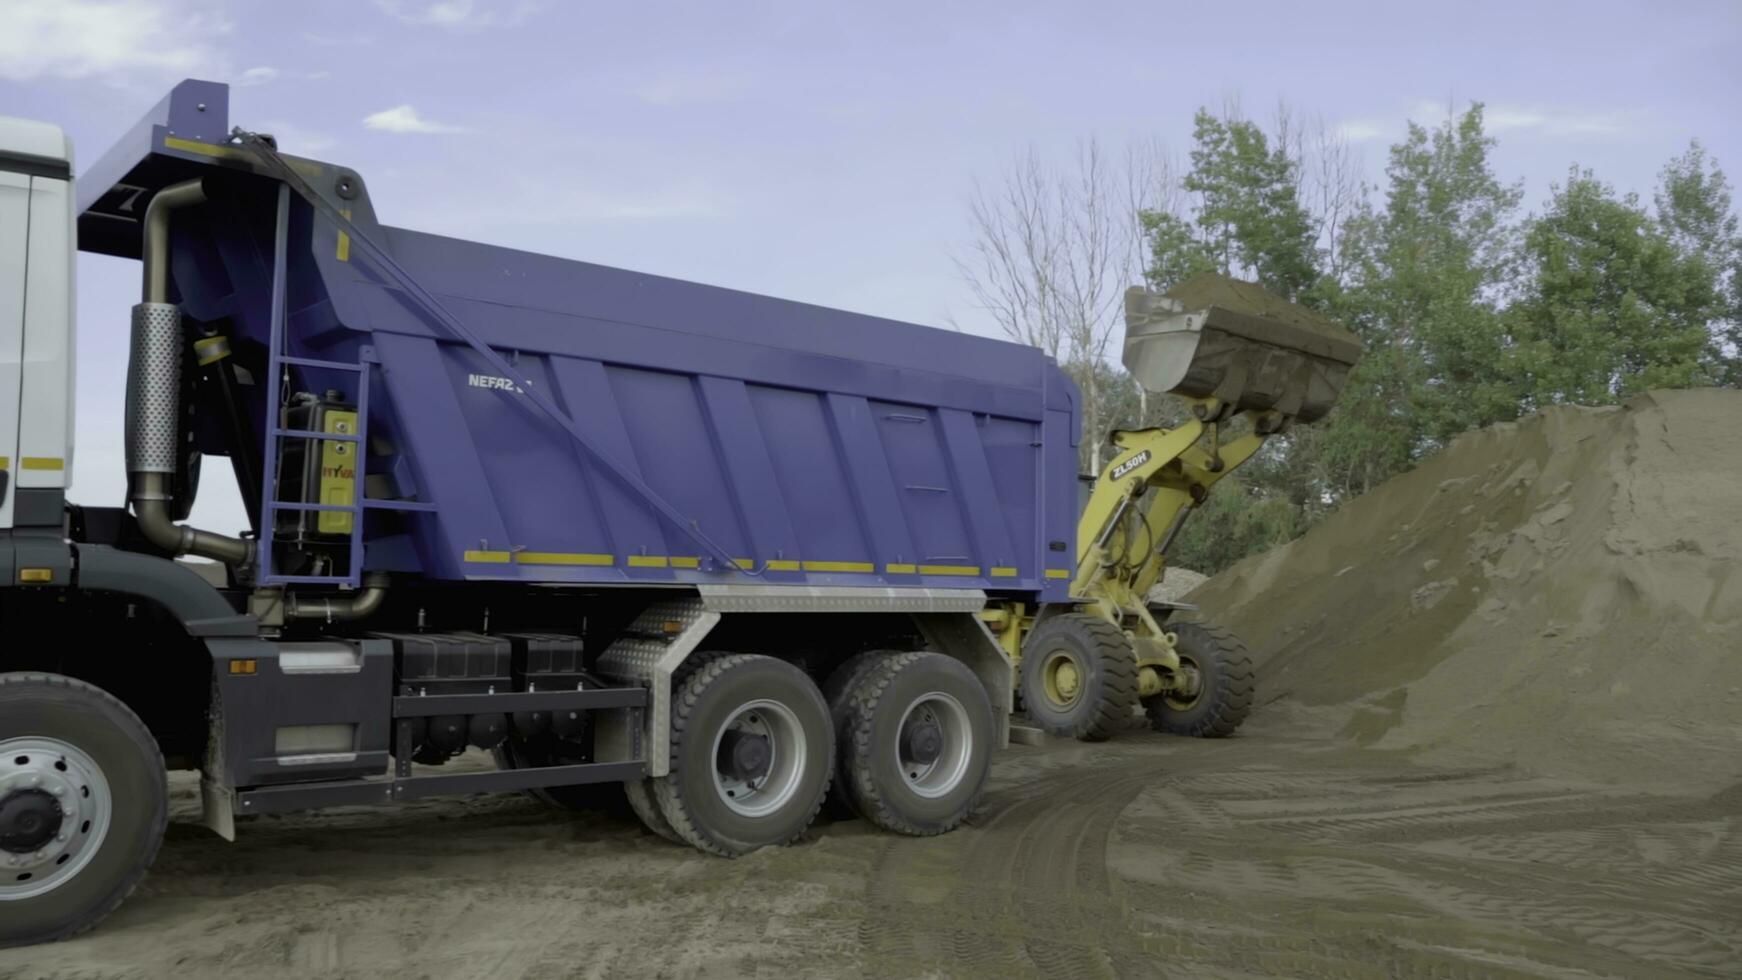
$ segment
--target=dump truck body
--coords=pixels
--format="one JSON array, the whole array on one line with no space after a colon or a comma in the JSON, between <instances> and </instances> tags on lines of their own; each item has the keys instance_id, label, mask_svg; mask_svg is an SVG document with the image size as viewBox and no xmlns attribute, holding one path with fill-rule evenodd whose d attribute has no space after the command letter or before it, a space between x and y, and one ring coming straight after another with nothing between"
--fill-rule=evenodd
<instances>
[{"instance_id":1,"label":"dump truck body","mask_svg":"<svg viewBox=\"0 0 1742 980\"><path fill-rule=\"evenodd\" d=\"M280 399L304 393L336 410L354 411L369 386L359 480L367 495L361 566L342 573L405 572L436 578L589 584L758 583L844 587L971 587L1063 599L1074 511L1075 389L1053 361L1032 347L380 225L362 178L341 167L296 160L314 189L331 192L350 220L521 373L512 380L406 300L392 281L353 254L353 241L295 199L288 210L283 322L274 341L275 185L256 176L245 154L221 141L223 103L189 85L170 98L164 122L136 132L97 167L116 176L110 187L82 186L84 247L137 256L140 236L116 233L132 195L202 176L209 203L172 226L173 282L190 329L208 330L290 380ZM581 430L577 437L529 405L523 381L549 394ZM190 98L206 105L194 137L181 137L170 119ZM249 418L266 417L264 377L246 391ZM260 454L272 459L286 443L257 426ZM310 500L279 473L279 500ZM349 515L333 515L325 533L347 536ZM231 452L211 429L199 434L211 452ZM298 462L330 471L332 461L307 452ZM697 541L717 542L731 568ZM279 555L269 573L295 572Z\"/></svg>"}]
</instances>

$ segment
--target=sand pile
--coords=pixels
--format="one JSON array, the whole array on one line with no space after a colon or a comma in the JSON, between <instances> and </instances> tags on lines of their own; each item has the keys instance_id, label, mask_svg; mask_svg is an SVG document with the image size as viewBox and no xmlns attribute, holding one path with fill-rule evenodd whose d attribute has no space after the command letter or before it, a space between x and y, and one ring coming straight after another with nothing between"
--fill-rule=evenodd
<instances>
[{"instance_id":1,"label":"sand pile","mask_svg":"<svg viewBox=\"0 0 1742 980\"><path fill-rule=\"evenodd\" d=\"M1515 764L1533 771L1608 782L1719 789L1742 778L1742 411L1742 391L1658 392L1610 409L1563 408L1465 436L1436 457L1352 503L1293 544L1245 560L1190 594L1206 616L1240 631L1260 662L1260 709L1253 720L1446 759Z\"/></svg>"}]
</instances>

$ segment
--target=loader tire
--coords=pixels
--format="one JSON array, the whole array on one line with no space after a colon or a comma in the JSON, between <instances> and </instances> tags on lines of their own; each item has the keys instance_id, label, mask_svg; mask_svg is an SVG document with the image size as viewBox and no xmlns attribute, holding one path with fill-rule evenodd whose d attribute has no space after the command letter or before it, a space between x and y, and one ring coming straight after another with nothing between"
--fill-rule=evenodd
<instances>
[{"instance_id":1,"label":"loader tire","mask_svg":"<svg viewBox=\"0 0 1742 980\"><path fill-rule=\"evenodd\" d=\"M846 789L856 810L873 824L885 830L912 836L933 836L953 830L967 818L981 800L990 771L995 722L991 704L978 677L961 662L935 653L912 652L883 657L856 678L844 712Z\"/></svg>"},{"instance_id":2,"label":"loader tire","mask_svg":"<svg viewBox=\"0 0 1742 980\"><path fill-rule=\"evenodd\" d=\"M823 810L830 816L837 819L851 819L861 815L847 790L848 745L847 716L850 698L860 679L869 669L898 654L890 651L874 650L859 653L846 660L829 675L822 688L835 732L836 746L836 767Z\"/></svg>"},{"instance_id":3,"label":"loader tire","mask_svg":"<svg viewBox=\"0 0 1742 980\"><path fill-rule=\"evenodd\" d=\"M1225 628L1200 623L1168 623L1178 638L1177 648L1183 665L1195 670L1200 678L1197 691L1188 698L1166 692L1144 699L1144 706L1153 727L1158 731L1197 737L1225 737L1232 734L1248 716L1255 696L1255 675L1248 652L1239 637Z\"/></svg>"},{"instance_id":4,"label":"loader tire","mask_svg":"<svg viewBox=\"0 0 1742 980\"><path fill-rule=\"evenodd\" d=\"M1035 630L1023 646L1021 662L1021 693L1029 720L1049 735L1093 741L1104 741L1129 725L1138 703L1136 657L1128 637L1117 626L1089 614L1071 613L1050 618Z\"/></svg>"},{"instance_id":5,"label":"loader tire","mask_svg":"<svg viewBox=\"0 0 1742 980\"><path fill-rule=\"evenodd\" d=\"M166 767L155 739L133 711L112 696L84 682L56 674L0 673L0 947L49 942L85 932L116 909L140 883L158 852L167 822Z\"/></svg>"},{"instance_id":6,"label":"loader tire","mask_svg":"<svg viewBox=\"0 0 1742 980\"><path fill-rule=\"evenodd\" d=\"M782 660L764 656L733 654L709 660L672 692L670 774L652 780L653 795L661 812L681 838L704 852L730 857L796 840L808 829L821 807L835 768L834 730L823 694L802 670Z\"/></svg>"}]
</instances>

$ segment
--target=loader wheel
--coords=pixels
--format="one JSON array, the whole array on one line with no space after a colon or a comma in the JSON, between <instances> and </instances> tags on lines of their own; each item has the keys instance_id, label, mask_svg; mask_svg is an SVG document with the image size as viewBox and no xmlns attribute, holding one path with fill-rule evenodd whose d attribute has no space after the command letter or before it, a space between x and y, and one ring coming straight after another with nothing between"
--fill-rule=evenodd
<instances>
[{"instance_id":1,"label":"loader wheel","mask_svg":"<svg viewBox=\"0 0 1742 980\"><path fill-rule=\"evenodd\" d=\"M652 780L653 798L679 837L701 850L723 856L738 856L766 846L789 843L803 834L818 813L831 781L835 757L834 734L826 702L814 683L799 668L770 656L729 655L708 661L672 693L670 774Z\"/></svg>"},{"instance_id":2,"label":"loader wheel","mask_svg":"<svg viewBox=\"0 0 1742 980\"><path fill-rule=\"evenodd\" d=\"M822 688L835 732L836 764L824 810L831 816L840 819L850 819L860 815L850 796L847 787L849 733L846 727L849 700L861 677L871 668L898 654L890 651L864 651L849 658L830 674Z\"/></svg>"},{"instance_id":3,"label":"loader wheel","mask_svg":"<svg viewBox=\"0 0 1742 980\"><path fill-rule=\"evenodd\" d=\"M1255 693L1255 677L1248 652L1237 636L1227 629L1199 623L1169 623L1178 638L1177 649L1188 685L1186 691L1170 691L1144 699L1144 706L1153 727L1158 731L1198 737L1224 737L1233 733L1249 714Z\"/></svg>"},{"instance_id":4,"label":"loader wheel","mask_svg":"<svg viewBox=\"0 0 1742 980\"><path fill-rule=\"evenodd\" d=\"M1117 626L1088 614L1072 613L1052 617L1035 630L1023 647L1021 661L1021 693L1029 720L1050 735L1094 741L1105 740L1127 725L1138 702L1135 654L1127 637Z\"/></svg>"},{"instance_id":5,"label":"loader wheel","mask_svg":"<svg viewBox=\"0 0 1742 980\"><path fill-rule=\"evenodd\" d=\"M963 663L935 653L917 652L882 657L855 680L841 723L847 737L843 750L848 794L855 809L878 828L914 836L930 836L945 833L960 825L980 800L989 774L995 723L990 702L979 679Z\"/></svg>"},{"instance_id":6,"label":"loader wheel","mask_svg":"<svg viewBox=\"0 0 1742 980\"><path fill-rule=\"evenodd\" d=\"M135 714L118 700L87 683L54 674L0 673L0 947L54 941L85 931L116 909L144 877L161 843L167 821L166 769L155 739Z\"/></svg>"}]
</instances>

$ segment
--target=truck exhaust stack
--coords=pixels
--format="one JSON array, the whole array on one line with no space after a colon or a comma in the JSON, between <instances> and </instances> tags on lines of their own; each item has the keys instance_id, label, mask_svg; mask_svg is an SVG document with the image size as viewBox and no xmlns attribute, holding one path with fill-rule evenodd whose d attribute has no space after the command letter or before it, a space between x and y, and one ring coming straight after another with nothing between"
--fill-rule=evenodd
<instances>
[{"instance_id":1,"label":"truck exhaust stack","mask_svg":"<svg viewBox=\"0 0 1742 980\"><path fill-rule=\"evenodd\" d=\"M168 301L169 216L172 211L202 203L207 199L200 178L165 187L153 197L146 211L142 260L144 274L143 301L133 308L125 416L129 495L140 529L153 544L179 555L191 554L238 566L252 563L254 549L250 542L175 524L170 479L178 463L182 384L183 336L180 308Z\"/></svg>"}]
</instances>

